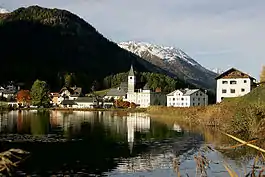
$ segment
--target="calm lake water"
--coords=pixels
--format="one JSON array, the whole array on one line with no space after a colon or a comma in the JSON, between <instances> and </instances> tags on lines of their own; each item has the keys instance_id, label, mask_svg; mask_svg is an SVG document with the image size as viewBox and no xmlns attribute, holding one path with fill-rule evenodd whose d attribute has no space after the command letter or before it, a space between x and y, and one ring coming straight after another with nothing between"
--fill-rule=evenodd
<instances>
[{"instance_id":1,"label":"calm lake water","mask_svg":"<svg viewBox=\"0 0 265 177\"><path fill-rule=\"evenodd\" d=\"M177 158L180 163L180 170L183 175L195 176L195 171L196 165L194 161L194 155L201 153L205 155L210 161L210 169L207 170L208 176L229 176L222 164L225 160L239 173L243 172L243 167L249 169L252 162L252 157L246 149L218 151L214 148L223 145L224 138L216 131L196 127L180 125L176 123L169 124L158 122L151 118L148 114L144 113L106 112L84 112L80 111L68 112L52 111L48 112L26 111L12 111L12 112L0 114L0 131L1 151L11 148L18 148L31 152L30 157L23 162L15 172L16 176L34 175L40 176L63 175L90 176L104 176L127 177L131 176L140 177L163 177L176 176L173 166L173 159Z\"/></svg>"}]
</instances>

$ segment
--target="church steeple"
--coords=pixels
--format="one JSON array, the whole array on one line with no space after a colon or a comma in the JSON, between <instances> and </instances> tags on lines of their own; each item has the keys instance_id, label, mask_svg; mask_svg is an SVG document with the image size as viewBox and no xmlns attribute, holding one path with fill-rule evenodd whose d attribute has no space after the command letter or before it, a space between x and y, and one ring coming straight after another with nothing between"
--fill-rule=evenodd
<instances>
[{"instance_id":1,"label":"church steeple","mask_svg":"<svg viewBox=\"0 0 265 177\"><path fill-rule=\"evenodd\" d=\"M136 80L136 78L134 72L134 71L132 64L128 75L128 93L134 93L135 86Z\"/></svg>"},{"instance_id":2,"label":"church steeple","mask_svg":"<svg viewBox=\"0 0 265 177\"><path fill-rule=\"evenodd\" d=\"M129 76L134 76L134 71L133 66L132 64L128 75Z\"/></svg>"}]
</instances>

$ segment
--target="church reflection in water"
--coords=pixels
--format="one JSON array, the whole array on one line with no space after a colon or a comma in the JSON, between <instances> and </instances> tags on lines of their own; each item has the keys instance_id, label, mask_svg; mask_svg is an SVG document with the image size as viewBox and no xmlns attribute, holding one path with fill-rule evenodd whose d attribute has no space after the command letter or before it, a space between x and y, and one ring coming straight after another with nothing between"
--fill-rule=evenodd
<instances>
[{"instance_id":1,"label":"church reflection in water","mask_svg":"<svg viewBox=\"0 0 265 177\"><path fill-rule=\"evenodd\" d=\"M123 158L118 161L117 167L114 171L122 172L144 171L159 168L171 167L172 162L172 158L175 157L174 148L172 151L173 144L168 141L165 143L161 143L160 140L176 138L182 139L186 137L182 129L179 125L175 124L171 127L151 121L150 115L143 113L109 112L105 111L101 112L75 111L70 112L58 111L41 112L31 111L13 111L6 114L0 114L0 130L1 134L7 133L18 134L45 135L52 134L61 135L65 138L71 139L75 138L86 137L88 134L94 134L99 128L109 137L117 142L122 142L128 145L129 157ZM144 146L144 143L151 143L152 145L148 145ZM145 151L146 152L142 153L144 147ZM90 137L95 135L90 135Z\"/></svg>"}]
</instances>

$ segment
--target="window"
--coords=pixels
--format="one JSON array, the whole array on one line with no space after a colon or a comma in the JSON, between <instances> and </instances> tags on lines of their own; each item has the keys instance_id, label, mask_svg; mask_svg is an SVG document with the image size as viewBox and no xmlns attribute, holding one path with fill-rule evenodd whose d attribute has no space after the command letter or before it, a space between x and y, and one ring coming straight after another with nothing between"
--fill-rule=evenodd
<instances>
[{"instance_id":1,"label":"window","mask_svg":"<svg viewBox=\"0 0 265 177\"><path fill-rule=\"evenodd\" d=\"M222 84L228 84L228 81L222 81Z\"/></svg>"},{"instance_id":2,"label":"window","mask_svg":"<svg viewBox=\"0 0 265 177\"><path fill-rule=\"evenodd\" d=\"M222 93L227 93L227 90L226 89L222 89Z\"/></svg>"},{"instance_id":3,"label":"window","mask_svg":"<svg viewBox=\"0 0 265 177\"><path fill-rule=\"evenodd\" d=\"M200 101L200 98L198 98L198 101Z\"/></svg>"},{"instance_id":4,"label":"window","mask_svg":"<svg viewBox=\"0 0 265 177\"><path fill-rule=\"evenodd\" d=\"M132 77L129 78L132 79Z\"/></svg>"},{"instance_id":5,"label":"window","mask_svg":"<svg viewBox=\"0 0 265 177\"><path fill-rule=\"evenodd\" d=\"M181 98L182 102L184 99L185 98Z\"/></svg>"},{"instance_id":6,"label":"window","mask_svg":"<svg viewBox=\"0 0 265 177\"><path fill-rule=\"evenodd\" d=\"M243 88L242 87L241 92L245 92L245 89Z\"/></svg>"},{"instance_id":7,"label":"window","mask_svg":"<svg viewBox=\"0 0 265 177\"><path fill-rule=\"evenodd\" d=\"M184 103L180 104L183 105L184 105Z\"/></svg>"},{"instance_id":8,"label":"window","mask_svg":"<svg viewBox=\"0 0 265 177\"><path fill-rule=\"evenodd\" d=\"M195 98L193 98L193 101L195 101Z\"/></svg>"},{"instance_id":9,"label":"window","mask_svg":"<svg viewBox=\"0 0 265 177\"><path fill-rule=\"evenodd\" d=\"M173 98L173 101L175 101L175 98Z\"/></svg>"},{"instance_id":10,"label":"window","mask_svg":"<svg viewBox=\"0 0 265 177\"><path fill-rule=\"evenodd\" d=\"M202 93L200 93L200 96L202 96Z\"/></svg>"},{"instance_id":11,"label":"window","mask_svg":"<svg viewBox=\"0 0 265 177\"><path fill-rule=\"evenodd\" d=\"M233 84L237 84L237 81L230 81L230 84L235 85Z\"/></svg>"},{"instance_id":12,"label":"window","mask_svg":"<svg viewBox=\"0 0 265 177\"><path fill-rule=\"evenodd\" d=\"M230 91L231 93L235 93L235 89L231 89Z\"/></svg>"},{"instance_id":13,"label":"window","mask_svg":"<svg viewBox=\"0 0 265 177\"><path fill-rule=\"evenodd\" d=\"M247 83L247 80L244 80L244 83Z\"/></svg>"},{"instance_id":14,"label":"window","mask_svg":"<svg viewBox=\"0 0 265 177\"><path fill-rule=\"evenodd\" d=\"M198 103L198 107L200 104L201 103Z\"/></svg>"},{"instance_id":15,"label":"window","mask_svg":"<svg viewBox=\"0 0 265 177\"><path fill-rule=\"evenodd\" d=\"M195 106L195 103L193 103L193 106Z\"/></svg>"}]
</instances>

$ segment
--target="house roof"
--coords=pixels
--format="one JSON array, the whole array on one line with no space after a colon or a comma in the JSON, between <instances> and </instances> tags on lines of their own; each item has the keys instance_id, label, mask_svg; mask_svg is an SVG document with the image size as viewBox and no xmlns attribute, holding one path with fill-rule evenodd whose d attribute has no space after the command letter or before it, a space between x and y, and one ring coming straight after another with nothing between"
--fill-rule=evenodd
<instances>
[{"instance_id":1,"label":"house roof","mask_svg":"<svg viewBox=\"0 0 265 177\"><path fill-rule=\"evenodd\" d=\"M4 94L14 94L18 91L14 90L2 90L1 92Z\"/></svg>"},{"instance_id":2,"label":"house roof","mask_svg":"<svg viewBox=\"0 0 265 177\"><path fill-rule=\"evenodd\" d=\"M53 92L55 93L50 93L51 96L55 97L59 97L61 95L59 93Z\"/></svg>"},{"instance_id":3,"label":"house roof","mask_svg":"<svg viewBox=\"0 0 265 177\"><path fill-rule=\"evenodd\" d=\"M77 105L75 101L73 100L64 100L60 103L63 105Z\"/></svg>"},{"instance_id":4,"label":"house roof","mask_svg":"<svg viewBox=\"0 0 265 177\"><path fill-rule=\"evenodd\" d=\"M61 93L66 90L68 90L69 91L71 95L69 96L76 97L80 96L82 92L82 88L80 87L63 87L60 91L59 93Z\"/></svg>"},{"instance_id":5,"label":"house roof","mask_svg":"<svg viewBox=\"0 0 265 177\"><path fill-rule=\"evenodd\" d=\"M121 82L120 87L121 88L126 92L128 91L128 82Z\"/></svg>"},{"instance_id":6,"label":"house roof","mask_svg":"<svg viewBox=\"0 0 265 177\"><path fill-rule=\"evenodd\" d=\"M143 90L150 90L148 83L146 83L143 88Z\"/></svg>"},{"instance_id":7,"label":"house roof","mask_svg":"<svg viewBox=\"0 0 265 177\"><path fill-rule=\"evenodd\" d=\"M127 91L126 92L123 88L117 87L119 88L113 88L108 91L106 95L107 96L125 96Z\"/></svg>"},{"instance_id":8,"label":"house roof","mask_svg":"<svg viewBox=\"0 0 265 177\"><path fill-rule=\"evenodd\" d=\"M185 88L187 89L179 89L172 92L166 95L168 96L172 96L176 93L175 92L179 91L183 93L183 96L189 96L193 94L194 93L195 93L201 89L191 89Z\"/></svg>"},{"instance_id":9,"label":"house roof","mask_svg":"<svg viewBox=\"0 0 265 177\"><path fill-rule=\"evenodd\" d=\"M74 101L77 102L83 102L81 103L88 102L94 102L95 98L94 100L93 97L79 97Z\"/></svg>"},{"instance_id":10,"label":"house roof","mask_svg":"<svg viewBox=\"0 0 265 177\"><path fill-rule=\"evenodd\" d=\"M234 68L230 68L230 69L224 72L215 78L217 80L223 78L249 78L254 80L256 79L247 74L243 72L238 70L239 69Z\"/></svg>"}]
</instances>

